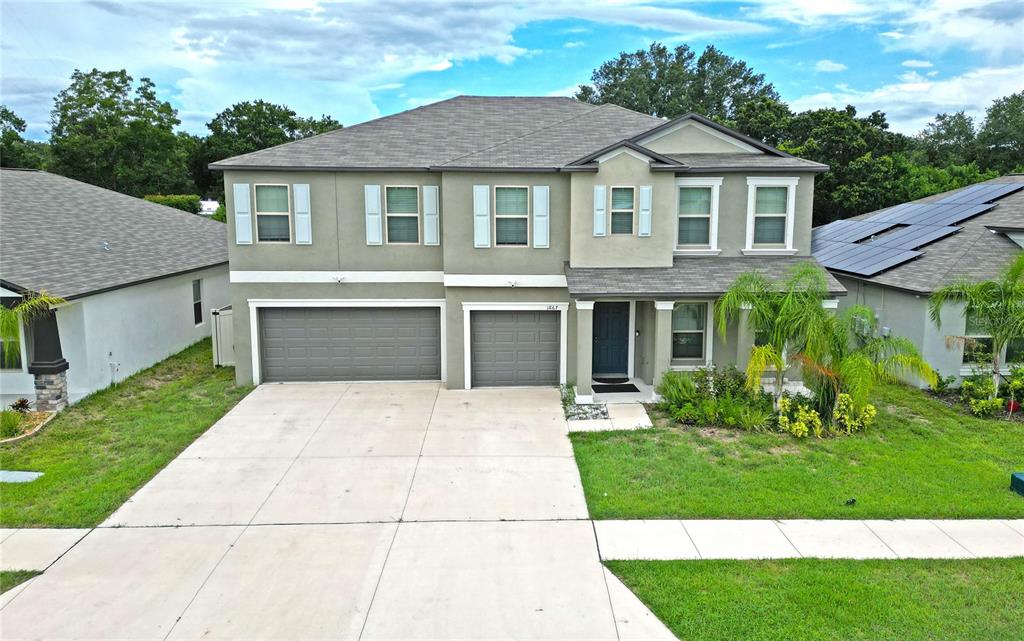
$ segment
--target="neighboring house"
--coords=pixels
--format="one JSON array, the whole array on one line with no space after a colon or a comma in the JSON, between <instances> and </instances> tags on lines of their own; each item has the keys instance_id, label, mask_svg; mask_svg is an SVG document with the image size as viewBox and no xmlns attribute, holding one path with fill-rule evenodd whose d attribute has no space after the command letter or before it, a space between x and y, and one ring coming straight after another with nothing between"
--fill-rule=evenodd
<instances>
[{"instance_id":1,"label":"neighboring house","mask_svg":"<svg viewBox=\"0 0 1024 641\"><path fill-rule=\"evenodd\" d=\"M884 330L911 339L923 356L941 375L959 377L972 374L984 349L985 336L972 334L961 305L948 305L943 309L940 328L929 318L928 301L931 292L960 278L978 281L997 278L1024 246L1024 175L1008 175L996 179L816 228L813 233L813 254L849 290L840 307L858 303L874 309ZM1011 343L1004 355L1006 363L1024 363L1024 340ZM949 340L948 336L972 336L980 349L964 349L964 343Z\"/></svg>"},{"instance_id":2,"label":"neighboring house","mask_svg":"<svg viewBox=\"0 0 1024 641\"><path fill-rule=\"evenodd\" d=\"M22 333L22 345L3 345L3 350L16 349L20 355L20 367L0 370L0 390L5 400L36 395L40 406L58 406L110 385L210 335L210 309L228 304L226 228L222 223L42 171L3 168L0 174L0 297L10 307L24 294L44 291L69 301Z\"/></svg>"},{"instance_id":3,"label":"neighboring house","mask_svg":"<svg viewBox=\"0 0 1024 641\"><path fill-rule=\"evenodd\" d=\"M744 321L730 328L725 342L712 329L712 303L743 271L758 270L774 276L809 257L814 176L828 167L794 157L693 114L669 122L612 105L595 106L566 98L463 97L214 163L210 169L225 171L237 378L240 383L300 380L443 380L450 388L576 383L581 400L614 388L594 387L594 379L628 379L647 394L664 371L743 361L754 340Z\"/></svg>"},{"instance_id":4,"label":"neighboring house","mask_svg":"<svg viewBox=\"0 0 1024 641\"><path fill-rule=\"evenodd\" d=\"M200 209L199 214L205 216L211 216L215 214L219 206L219 202L216 200L200 200Z\"/></svg>"}]
</instances>

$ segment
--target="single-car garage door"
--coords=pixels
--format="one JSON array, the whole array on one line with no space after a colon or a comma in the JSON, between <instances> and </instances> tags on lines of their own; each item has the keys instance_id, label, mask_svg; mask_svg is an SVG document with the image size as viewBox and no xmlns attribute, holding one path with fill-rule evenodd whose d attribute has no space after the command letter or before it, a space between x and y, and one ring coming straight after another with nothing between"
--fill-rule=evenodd
<instances>
[{"instance_id":1,"label":"single-car garage door","mask_svg":"<svg viewBox=\"0 0 1024 641\"><path fill-rule=\"evenodd\" d=\"M441 376L441 348L440 313L438 308L266 308L259 311L259 326L262 381L440 380Z\"/></svg>"},{"instance_id":2,"label":"single-car garage door","mask_svg":"<svg viewBox=\"0 0 1024 641\"><path fill-rule=\"evenodd\" d=\"M560 315L558 311L471 311L471 386L530 386L555 385L559 384L560 360Z\"/></svg>"}]
</instances>

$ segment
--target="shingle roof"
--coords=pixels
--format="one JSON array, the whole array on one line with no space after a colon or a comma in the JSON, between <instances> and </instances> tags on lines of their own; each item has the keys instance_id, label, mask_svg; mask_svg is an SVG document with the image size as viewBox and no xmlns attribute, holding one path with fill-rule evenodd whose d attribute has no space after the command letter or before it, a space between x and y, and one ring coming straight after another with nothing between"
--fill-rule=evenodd
<instances>
[{"instance_id":1,"label":"shingle roof","mask_svg":"<svg viewBox=\"0 0 1024 641\"><path fill-rule=\"evenodd\" d=\"M794 265L806 262L816 263L812 258L804 257L686 257L676 256L671 267L639 268L574 268L566 266L565 271L570 295L575 298L587 299L608 296L619 296L628 298L653 297L677 298L722 295L740 274L751 271L759 272L773 278L778 278ZM828 284L830 293L837 295L845 294L846 289L829 273Z\"/></svg>"},{"instance_id":2,"label":"shingle roof","mask_svg":"<svg viewBox=\"0 0 1024 641\"><path fill-rule=\"evenodd\" d=\"M975 281L996 278L1021 251L1018 245L1001 233L995 233L989 228L996 227L1009 228L1024 227L1024 189L998 200L994 208L973 218L957 224L963 228L957 233L920 248L923 256L869 278L856 277L866 282L927 294L958 278L964 278ZM989 183L1024 183L1024 175L1007 175L984 182ZM933 202L961 190L955 190L914 201L920 203ZM878 212L871 212L853 219L864 219Z\"/></svg>"},{"instance_id":3,"label":"shingle roof","mask_svg":"<svg viewBox=\"0 0 1024 641\"><path fill-rule=\"evenodd\" d=\"M42 290L68 299L227 262L226 224L42 171L3 169L0 176L0 279L11 286L34 292Z\"/></svg>"},{"instance_id":4,"label":"shingle roof","mask_svg":"<svg viewBox=\"0 0 1024 641\"><path fill-rule=\"evenodd\" d=\"M666 154L669 158L687 166L692 170L759 169L757 170L793 169L806 171L821 172L828 170L828 165L791 156L781 157L768 154L756 153L684 153L680 154Z\"/></svg>"}]
</instances>

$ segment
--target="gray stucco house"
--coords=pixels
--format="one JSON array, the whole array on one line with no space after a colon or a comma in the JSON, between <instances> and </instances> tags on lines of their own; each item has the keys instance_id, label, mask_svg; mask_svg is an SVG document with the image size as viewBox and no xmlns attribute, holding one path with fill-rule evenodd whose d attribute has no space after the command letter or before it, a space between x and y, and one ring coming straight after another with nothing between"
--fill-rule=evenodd
<instances>
[{"instance_id":1,"label":"gray stucco house","mask_svg":"<svg viewBox=\"0 0 1024 641\"><path fill-rule=\"evenodd\" d=\"M874 309L884 330L911 339L928 362L943 376L960 377L973 374L978 365L975 350L964 350L964 344L947 340L948 336L972 336L983 346L986 336L970 332L962 305L949 305L943 310L940 328L930 320L927 301L933 291L960 278L976 281L996 279L1024 247L1024 175L1007 175L988 181L817 228L813 231L813 253L849 291L840 302L840 309L857 303ZM1005 351L1003 363L1024 363L1024 341L1015 341ZM858 248L870 244L881 247L874 263L857 257ZM838 247L837 238L848 247Z\"/></svg>"},{"instance_id":2,"label":"gray stucco house","mask_svg":"<svg viewBox=\"0 0 1024 641\"><path fill-rule=\"evenodd\" d=\"M45 291L68 301L46 317L22 329L20 345L0 344L0 350L17 350L17 367L0 370L0 393L4 404L21 397L36 399L40 409L53 409L121 380L211 334L210 310L228 303L226 225L198 216L46 172L4 168L0 174L0 303L11 307L25 295Z\"/></svg>"},{"instance_id":3,"label":"gray stucco house","mask_svg":"<svg viewBox=\"0 0 1024 641\"><path fill-rule=\"evenodd\" d=\"M229 216L229 255L238 382L348 380L442 380L451 388L575 383L581 400L602 394L601 380L625 379L647 394L664 371L743 361L754 339L742 318L722 341L711 328L712 303L742 271L758 270L775 275L810 256L814 177L827 166L794 157L693 114L669 122L612 105L596 106L565 98L463 96L325 134L213 163L210 168L223 171ZM833 279L832 288L838 296L844 289Z\"/></svg>"}]
</instances>

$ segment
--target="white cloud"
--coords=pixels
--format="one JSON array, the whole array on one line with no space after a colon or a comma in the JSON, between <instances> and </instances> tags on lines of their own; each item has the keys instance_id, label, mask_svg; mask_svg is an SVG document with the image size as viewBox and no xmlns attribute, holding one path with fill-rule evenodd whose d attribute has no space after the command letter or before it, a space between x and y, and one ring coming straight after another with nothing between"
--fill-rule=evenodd
<instances>
[{"instance_id":1,"label":"white cloud","mask_svg":"<svg viewBox=\"0 0 1024 641\"><path fill-rule=\"evenodd\" d=\"M758 0L749 11L754 17L790 22L804 26L817 26L840 19L851 22L865 22L871 20L877 10L871 1L863 2L856 0Z\"/></svg>"},{"instance_id":2,"label":"white cloud","mask_svg":"<svg viewBox=\"0 0 1024 641\"><path fill-rule=\"evenodd\" d=\"M995 99L1020 90L1021 78L1024 78L1024 63L1001 67L986 67L970 71L961 75L940 80L929 79L913 71L903 75L899 82L865 90L848 89L803 96L791 101L790 105L796 111L826 107L841 108L848 104L855 105L862 114L876 110L884 111L895 130L910 134L918 132L938 113L963 110L978 120L984 118L984 111Z\"/></svg>"},{"instance_id":3,"label":"white cloud","mask_svg":"<svg viewBox=\"0 0 1024 641\"><path fill-rule=\"evenodd\" d=\"M900 40L905 39L906 35L899 31L886 31L879 34L881 37L886 38L893 40Z\"/></svg>"},{"instance_id":4,"label":"white cloud","mask_svg":"<svg viewBox=\"0 0 1024 641\"><path fill-rule=\"evenodd\" d=\"M586 44L582 41L569 41L563 44L563 48L569 49L582 47Z\"/></svg>"},{"instance_id":5,"label":"white cloud","mask_svg":"<svg viewBox=\"0 0 1024 641\"><path fill-rule=\"evenodd\" d=\"M822 72L838 72L846 70L847 65L826 59L821 59L815 65L815 71Z\"/></svg>"},{"instance_id":6,"label":"white cloud","mask_svg":"<svg viewBox=\"0 0 1024 641\"><path fill-rule=\"evenodd\" d=\"M924 60L913 59L904 60L901 64L902 66L910 68L930 68L934 66L931 62Z\"/></svg>"}]
</instances>

